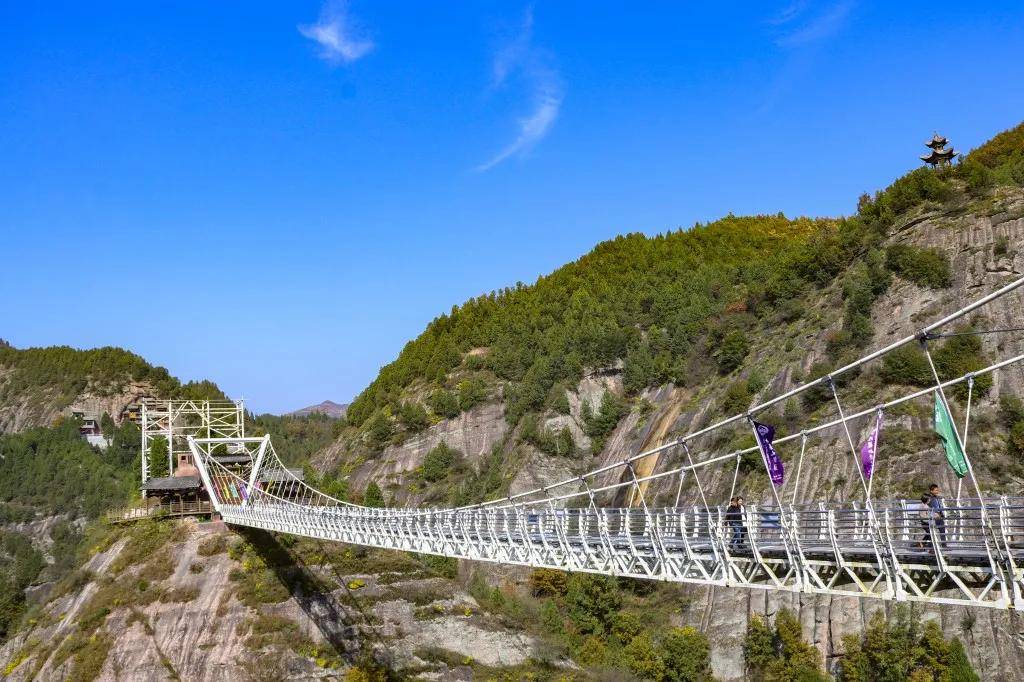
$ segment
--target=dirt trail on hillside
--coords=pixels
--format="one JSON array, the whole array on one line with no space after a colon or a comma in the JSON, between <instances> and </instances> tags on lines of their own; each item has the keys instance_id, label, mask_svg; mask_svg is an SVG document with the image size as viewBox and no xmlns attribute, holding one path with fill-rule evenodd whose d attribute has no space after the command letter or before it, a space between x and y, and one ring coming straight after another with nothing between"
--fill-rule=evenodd
<instances>
[{"instance_id":1,"label":"dirt trail on hillside","mask_svg":"<svg viewBox=\"0 0 1024 682\"><path fill-rule=\"evenodd\" d=\"M641 446L641 452L647 450L655 448L663 444L669 431L682 410L683 402L679 389L674 389L667 408L658 418L657 422ZM656 453L634 462L635 475L639 480L654 473L662 453ZM641 495L646 495L650 481L640 481L639 486L640 490L638 495L636 488L632 489L627 503L629 507L641 506Z\"/></svg>"}]
</instances>

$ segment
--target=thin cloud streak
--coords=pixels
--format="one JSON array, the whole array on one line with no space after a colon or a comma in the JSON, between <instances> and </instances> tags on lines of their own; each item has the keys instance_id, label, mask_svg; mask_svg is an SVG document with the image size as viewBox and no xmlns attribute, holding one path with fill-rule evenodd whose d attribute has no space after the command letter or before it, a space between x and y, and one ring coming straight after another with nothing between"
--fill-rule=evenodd
<instances>
[{"instance_id":1,"label":"thin cloud streak","mask_svg":"<svg viewBox=\"0 0 1024 682\"><path fill-rule=\"evenodd\" d=\"M779 46L789 48L796 48L819 42L836 34L843 28L853 7L853 1L846 0L835 4L789 33L778 38L776 42ZM769 23L788 24L799 18L803 13L803 7L792 6L779 19Z\"/></svg>"},{"instance_id":2,"label":"thin cloud streak","mask_svg":"<svg viewBox=\"0 0 1024 682\"><path fill-rule=\"evenodd\" d=\"M773 25L781 25L789 22L801 14L808 4L808 0L797 0L785 8L776 16L767 20L767 23Z\"/></svg>"},{"instance_id":3,"label":"thin cloud streak","mask_svg":"<svg viewBox=\"0 0 1024 682\"><path fill-rule=\"evenodd\" d=\"M371 40L358 36L358 31L347 11L347 4L342 0L331 0L323 6L317 23L309 25L299 25L298 30L301 35L317 43L320 47L319 54L320 58L332 64L346 64L354 62L373 50L374 44Z\"/></svg>"},{"instance_id":4,"label":"thin cloud streak","mask_svg":"<svg viewBox=\"0 0 1024 682\"><path fill-rule=\"evenodd\" d=\"M796 0L777 15L764 21L779 33L775 38L775 42L787 55L781 70L772 79L763 102L756 110L756 115L761 116L770 111L787 92L812 69L822 43L838 34L843 30L854 7L854 0L842 0L831 4L818 11L806 0Z\"/></svg>"},{"instance_id":5,"label":"thin cloud streak","mask_svg":"<svg viewBox=\"0 0 1024 682\"><path fill-rule=\"evenodd\" d=\"M545 53L532 45L533 9L528 9L518 36L495 55L492 71L492 88L496 89L504 86L512 75L519 74L530 90L531 112L518 120L518 133L515 139L492 158L474 169L478 172L484 172L512 157L525 155L548 133L558 117L563 99L563 86L558 73L550 65Z\"/></svg>"}]
</instances>

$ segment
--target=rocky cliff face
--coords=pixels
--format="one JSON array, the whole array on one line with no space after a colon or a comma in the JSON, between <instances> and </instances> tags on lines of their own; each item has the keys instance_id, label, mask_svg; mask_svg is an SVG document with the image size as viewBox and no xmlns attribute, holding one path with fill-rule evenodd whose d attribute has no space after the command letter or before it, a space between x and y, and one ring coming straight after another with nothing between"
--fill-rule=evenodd
<instances>
[{"instance_id":1,"label":"rocky cliff face","mask_svg":"<svg viewBox=\"0 0 1024 682\"><path fill-rule=\"evenodd\" d=\"M91 386L75 396L64 396L56 389L40 389L10 393L4 389L11 371L0 366L0 395L6 396L0 402L0 433L20 432L32 428L52 425L58 418L71 416L75 411L98 417L107 412L117 422L127 406L141 402L143 398L155 395L153 387L146 382L126 382L124 386L114 391L100 391Z\"/></svg>"},{"instance_id":2,"label":"rocky cliff face","mask_svg":"<svg viewBox=\"0 0 1024 682\"><path fill-rule=\"evenodd\" d=\"M238 536L221 523L165 522L158 528L139 526L122 530L107 538L78 574L58 585L49 601L36 610L30 626L0 647L0 663L8 680L207 680L340 679L353 662L378 659L392 667L417 671L432 679L469 679L475 670L518 666L537 654L537 642L522 634L506 631L495 618L481 611L475 599L449 579L443 578L407 555L311 545L282 545L268 536Z\"/></svg>"}]
</instances>

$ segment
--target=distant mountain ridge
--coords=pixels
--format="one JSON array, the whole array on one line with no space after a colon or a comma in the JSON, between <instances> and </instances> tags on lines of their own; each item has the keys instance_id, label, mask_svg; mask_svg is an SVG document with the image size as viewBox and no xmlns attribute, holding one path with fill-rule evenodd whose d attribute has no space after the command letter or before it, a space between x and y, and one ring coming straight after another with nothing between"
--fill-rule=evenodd
<instances>
[{"instance_id":1,"label":"distant mountain ridge","mask_svg":"<svg viewBox=\"0 0 1024 682\"><path fill-rule=\"evenodd\" d=\"M305 416L316 413L320 413L332 418L340 418L345 417L349 404L340 404L330 400L326 400L316 405L308 406L292 412L288 413L289 416Z\"/></svg>"}]
</instances>

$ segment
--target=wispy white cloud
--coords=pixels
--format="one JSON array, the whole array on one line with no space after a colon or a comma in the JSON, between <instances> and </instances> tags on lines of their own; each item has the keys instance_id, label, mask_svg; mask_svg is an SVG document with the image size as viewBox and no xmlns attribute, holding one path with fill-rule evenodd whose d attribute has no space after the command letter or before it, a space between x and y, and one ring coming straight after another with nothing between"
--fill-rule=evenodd
<instances>
[{"instance_id":1,"label":"wispy white cloud","mask_svg":"<svg viewBox=\"0 0 1024 682\"><path fill-rule=\"evenodd\" d=\"M854 0L835 0L827 4L816 3L811 0L794 0L776 15L765 20L766 24L771 26L776 44L785 51L786 56L780 69L773 77L768 85L764 101L756 111L757 115L762 115L773 108L782 98L789 91L813 69L825 41L835 37L844 29L855 5Z\"/></svg>"},{"instance_id":2,"label":"wispy white cloud","mask_svg":"<svg viewBox=\"0 0 1024 682\"><path fill-rule=\"evenodd\" d=\"M820 42L835 35L844 27L853 7L853 0L842 0L808 16L808 6L806 2L797 2L791 5L776 17L768 22L788 29L775 40L781 47L796 48Z\"/></svg>"},{"instance_id":3,"label":"wispy white cloud","mask_svg":"<svg viewBox=\"0 0 1024 682\"><path fill-rule=\"evenodd\" d=\"M318 44L320 57L333 64L346 64L356 61L373 50L374 44L370 39L360 36L359 28L348 13L347 3L342 0L328 0L322 8L318 21L314 24L298 26L298 30L302 35Z\"/></svg>"},{"instance_id":4,"label":"wispy white cloud","mask_svg":"<svg viewBox=\"0 0 1024 682\"><path fill-rule=\"evenodd\" d=\"M768 19L767 23L774 25L781 25L789 22L801 14L806 8L808 4L808 0L796 0L787 6L776 15Z\"/></svg>"},{"instance_id":5,"label":"wispy white cloud","mask_svg":"<svg viewBox=\"0 0 1024 682\"><path fill-rule=\"evenodd\" d=\"M528 8L518 34L515 38L496 53L493 64L491 87L496 89L504 86L513 75L520 75L528 91L530 108L529 113L517 120L518 132L513 141L486 162L476 167L477 172L486 171L514 156L522 156L531 150L549 131L558 117L563 99L563 85L557 70L552 66L550 57L532 44L533 13L532 8Z\"/></svg>"}]
</instances>

